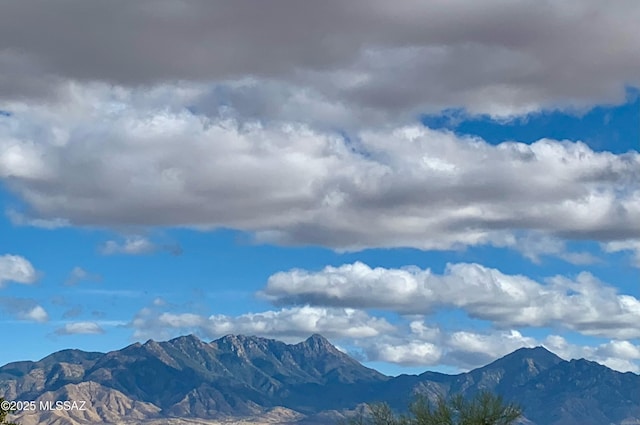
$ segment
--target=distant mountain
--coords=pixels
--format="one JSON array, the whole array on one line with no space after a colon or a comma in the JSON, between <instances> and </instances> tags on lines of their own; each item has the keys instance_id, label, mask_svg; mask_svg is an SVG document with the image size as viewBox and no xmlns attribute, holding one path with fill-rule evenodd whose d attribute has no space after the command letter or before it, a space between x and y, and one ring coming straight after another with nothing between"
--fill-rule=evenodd
<instances>
[{"instance_id":1,"label":"distant mountain","mask_svg":"<svg viewBox=\"0 0 640 425\"><path fill-rule=\"evenodd\" d=\"M163 342L150 340L107 353L92 353L75 350L63 350L36 362L16 362L0 367L0 394L10 400L33 400L38 403L66 400L87 401L87 410L27 412L18 418L25 425L70 425L105 423L166 424L185 425L232 417L255 423L333 423L344 414L372 401L387 401L396 409L403 410L415 393L423 393L430 397L459 393L470 395L486 388L523 405L528 423L539 425L569 425L640 424L640 376L630 373L623 374L586 360L565 361L542 347L520 349L479 369L454 376L432 372L390 378L366 367L336 348L322 336L314 335L299 344L289 344L265 338L230 335L208 343L190 335Z\"/></svg>"}]
</instances>

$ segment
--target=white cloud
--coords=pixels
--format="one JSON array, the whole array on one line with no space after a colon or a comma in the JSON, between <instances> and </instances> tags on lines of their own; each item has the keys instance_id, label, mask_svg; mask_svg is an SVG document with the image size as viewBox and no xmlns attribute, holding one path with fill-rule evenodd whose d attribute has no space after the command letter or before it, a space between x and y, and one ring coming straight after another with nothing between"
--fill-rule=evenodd
<instances>
[{"instance_id":1,"label":"white cloud","mask_svg":"<svg viewBox=\"0 0 640 425\"><path fill-rule=\"evenodd\" d=\"M472 318L490 321L500 327L563 327L586 334L615 338L640 338L640 300L630 295L619 294L615 288L604 284L588 273L581 273L573 280L558 276L550 278L543 284L521 275L506 275L497 270L474 264L449 264L442 275L414 267L401 269L372 268L359 262L338 267L328 266L316 272L297 269L272 275L261 295L277 305L296 304L373 309L384 309L404 314L428 314L443 308L463 310Z\"/></svg>"},{"instance_id":2,"label":"white cloud","mask_svg":"<svg viewBox=\"0 0 640 425\"><path fill-rule=\"evenodd\" d=\"M633 263L635 267L640 267L640 239L630 239L628 240L623 240L610 242L603 244L603 251L611 253L626 251L633 253Z\"/></svg>"},{"instance_id":3,"label":"white cloud","mask_svg":"<svg viewBox=\"0 0 640 425\"><path fill-rule=\"evenodd\" d=\"M132 328L136 339L166 339L188 333L195 333L204 338L214 339L227 334L254 335L278 339L287 342L297 342L314 333L323 334L339 345L342 351L349 353L354 349L362 361L380 361L407 366L450 366L462 371L481 366L523 347L545 346L563 358L585 358L602 363L617 370L639 370L638 353L640 348L629 341L613 340L608 344L579 346L570 344L561 336L552 335L542 341L523 335L519 330L446 330L423 319L414 319L407 323L403 320L392 325L385 318L373 316L361 310L332 308L321 308L305 306L255 313L247 313L236 316L218 315L207 316L191 313L178 313L159 310L155 307L142 309L128 325Z\"/></svg>"},{"instance_id":4,"label":"white cloud","mask_svg":"<svg viewBox=\"0 0 640 425\"><path fill-rule=\"evenodd\" d=\"M521 238L515 238L507 243L533 262L537 264L541 264L541 257L546 256L552 256L560 258L572 264L581 265L585 265L598 262L598 258L592 254L585 252L568 252L565 242L561 239L542 234L531 233Z\"/></svg>"},{"instance_id":5,"label":"white cloud","mask_svg":"<svg viewBox=\"0 0 640 425\"><path fill-rule=\"evenodd\" d=\"M65 324L63 327L57 329L55 332L59 335L89 334L103 334L104 330L97 323L93 322L74 322Z\"/></svg>"},{"instance_id":6,"label":"white cloud","mask_svg":"<svg viewBox=\"0 0 640 425\"><path fill-rule=\"evenodd\" d=\"M408 366L430 366L443 365L452 366L460 370L466 370L485 365L494 360L523 347L532 347L538 345L535 339L523 336L518 330L500 331L493 330L482 332L468 331L445 331L432 325L427 325L422 321L411 321L408 332L401 328L399 332L386 334L376 339L359 340L354 343L365 352L368 361L383 361ZM426 333L422 332L425 328L430 330Z\"/></svg>"},{"instance_id":7,"label":"white cloud","mask_svg":"<svg viewBox=\"0 0 640 425\"><path fill-rule=\"evenodd\" d=\"M38 275L32 264L26 258L16 255L5 254L0 256L0 288L7 282L15 282L25 284L32 284L37 280Z\"/></svg>"},{"instance_id":8,"label":"white cloud","mask_svg":"<svg viewBox=\"0 0 640 425\"><path fill-rule=\"evenodd\" d=\"M36 305L28 310L18 313L18 317L23 320L32 321L42 323L48 322L49 316L45 309L41 305Z\"/></svg>"},{"instance_id":9,"label":"white cloud","mask_svg":"<svg viewBox=\"0 0 640 425\"><path fill-rule=\"evenodd\" d=\"M248 313L237 316L218 315L204 316L191 313L178 313L162 312L147 308L140 311L130 324L136 338L166 338L180 334L195 332L207 338L215 338L228 334L258 335L286 340L299 340L317 332L330 338L365 338L377 336L384 332L392 332L394 328L385 319L369 317L365 312L352 309L320 308L304 306L257 313Z\"/></svg>"},{"instance_id":10,"label":"white cloud","mask_svg":"<svg viewBox=\"0 0 640 425\"><path fill-rule=\"evenodd\" d=\"M583 358L603 364L613 369L623 372L629 372L640 373L640 346L636 345L629 341L621 340L612 340L606 343L594 346L582 346L571 343L563 337L556 335L550 335L544 341L544 346L565 359L576 359Z\"/></svg>"},{"instance_id":11,"label":"white cloud","mask_svg":"<svg viewBox=\"0 0 640 425\"><path fill-rule=\"evenodd\" d=\"M49 229L55 229L68 226L71 224L66 220L57 218L55 219L48 219L30 218L19 212L15 210L10 209L5 212L7 216L13 225L20 226L30 226L38 228Z\"/></svg>"},{"instance_id":12,"label":"white cloud","mask_svg":"<svg viewBox=\"0 0 640 425\"><path fill-rule=\"evenodd\" d=\"M145 237L138 235L134 235L132 236L126 236L122 241L109 240L100 246L100 252L104 255L116 255L120 254L125 255L145 255L160 251L164 251L174 255L182 255L182 248L176 244L158 244Z\"/></svg>"},{"instance_id":13,"label":"white cloud","mask_svg":"<svg viewBox=\"0 0 640 425\"><path fill-rule=\"evenodd\" d=\"M629 340L612 340L606 343L586 343L582 345L570 343L563 336L552 334L542 340L523 335L520 331L514 329L506 330L445 330L421 320L412 320L407 327L396 326L396 332L383 334L376 338L362 339L352 342L364 352L368 361L383 361L408 366L436 366L440 365L451 366L462 372L485 365L520 348L543 346L566 360L583 358L603 364L615 370L625 372L629 371L637 373L640 371L640 347Z\"/></svg>"},{"instance_id":14,"label":"white cloud","mask_svg":"<svg viewBox=\"0 0 640 425\"><path fill-rule=\"evenodd\" d=\"M164 298L160 297L156 297L155 299L154 297L153 304L155 306L163 306L167 304L166 300Z\"/></svg>"},{"instance_id":15,"label":"white cloud","mask_svg":"<svg viewBox=\"0 0 640 425\"><path fill-rule=\"evenodd\" d=\"M448 355L452 360L464 365L474 366L481 365L510 353L521 347L533 347L537 344L535 339L523 336L518 330L504 331L481 333L466 331L457 331L450 334L447 338L446 344L449 349Z\"/></svg>"},{"instance_id":16,"label":"white cloud","mask_svg":"<svg viewBox=\"0 0 640 425\"><path fill-rule=\"evenodd\" d=\"M481 331L463 330L447 332L429 325L432 330L428 336L420 335L413 331L407 332L402 329L392 334L386 334L374 339L359 340L355 342L365 353L368 361L383 361L408 366L436 366L441 365L452 366L460 371L464 371L483 366L520 348L527 347L543 346L565 360L586 358L622 372L630 371L636 373L640 372L640 347L627 340L614 340L601 344L581 345L569 343L564 337L552 334L542 340L525 336L517 330L500 331L494 330ZM413 329L418 324L424 327L423 322L415 321L411 323Z\"/></svg>"},{"instance_id":17,"label":"white cloud","mask_svg":"<svg viewBox=\"0 0 640 425\"><path fill-rule=\"evenodd\" d=\"M386 362L404 365L432 365L439 364L442 359L442 349L431 343L420 341L411 341L405 344L374 344L374 347L370 348L368 355L373 359Z\"/></svg>"},{"instance_id":18,"label":"white cloud","mask_svg":"<svg viewBox=\"0 0 640 425\"><path fill-rule=\"evenodd\" d=\"M93 86L75 88L64 106L15 104L16 114L0 121L0 177L29 207L30 219L65 220L73 225L109 227L182 226L200 229L231 228L252 232L258 241L286 244L320 245L342 250L355 250L371 247L413 247L423 249L447 249L486 244L521 248L533 259L538 253L557 255L575 263L592 260L583 253L565 253L562 246L526 247L526 235L531 232L543 241L595 239L604 243L640 236L640 192L630 183L639 179L640 155L636 153L621 155L594 151L582 143L541 140L530 145L510 142L494 146L480 140L415 126L357 130L346 139L340 134L292 122L265 123L195 115L186 109L195 99L188 89L164 87L146 91ZM149 252L154 243L138 235L122 242L110 241L103 247L106 252Z\"/></svg>"},{"instance_id":19,"label":"white cloud","mask_svg":"<svg viewBox=\"0 0 640 425\"><path fill-rule=\"evenodd\" d=\"M148 254L154 252L157 248L151 241L141 236L131 236L126 238L123 242L119 242L112 240L105 242L101 248L101 252L105 255L123 254L132 255Z\"/></svg>"}]
</instances>

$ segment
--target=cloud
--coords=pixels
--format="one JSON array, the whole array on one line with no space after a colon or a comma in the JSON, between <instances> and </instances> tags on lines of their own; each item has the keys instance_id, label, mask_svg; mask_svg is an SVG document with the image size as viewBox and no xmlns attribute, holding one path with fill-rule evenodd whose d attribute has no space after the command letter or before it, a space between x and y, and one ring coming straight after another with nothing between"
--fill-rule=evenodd
<instances>
[{"instance_id":1,"label":"cloud","mask_svg":"<svg viewBox=\"0 0 640 425\"><path fill-rule=\"evenodd\" d=\"M62 318L65 319L75 318L81 315L83 311L83 310L82 306L78 305L67 310L63 313Z\"/></svg>"},{"instance_id":2,"label":"cloud","mask_svg":"<svg viewBox=\"0 0 640 425\"><path fill-rule=\"evenodd\" d=\"M329 1L311 4L288 0L267 4L244 1L183 2L144 0L133 3L122 0L92 4L75 0L60 6L31 0L3 3L0 9L0 68L0 98L51 98L60 94L59 86L67 81L100 81L128 86L147 86L168 81L235 81L250 77L257 79L256 87L272 80L326 100L330 104L346 104L350 110L373 110L388 115L407 115L461 106L475 113L487 113L502 116L560 107L576 107L621 101L626 85L640 85L637 23L640 18L640 7L632 0L606 4L596 0L555 2L489 0L478 5L462 1L390 3L382 0Z\"/></svg>"},{"instance_id":3,"label":"cloud","mask_svg":"<svg viewBox=\"0 0 640 425\"><path fill-rule=\"evenodd\" d=\"M484 244L517 248L530 232L543 240L595 240L605 243L640 236L640 191L632 184L639 179L640 155L636 152L618 155L593 151L583 143L542 139L532 144L507 142L494 146L482 140L416 126L409 126L359 131L350 137L292 122L267 124L198 115L187 110L192 99L188 89L120 90L94 85L91 89L77 88L65 108L31 105L0 123L0 179L28 205L24 213L35 219L68 221L71 225L116 228L159 226L188 227L198 229L232 228L253 233L257 242L325 246L340 250L356 250L373 247L413 247L421 249L451 249ZM142 253L154 251L154 244L143 236L132 236L122 241L108 241L102 248L105 253ZM542 250L574 262L590 261L583 253L567 253L554 246ZM539 252L523 247L533 259Z\"/></svg>"},{"instance_id":4,"label":"cloud","mask_svg":"<svg viewBox=\"0 0 640 425\"><path fill-rule=\"evenodd\" d=\"M138 235L127 237L121 242L110 240L103 244L100 249L101 253L105 255L114 255L118 254L131 255L141 255L150 254L161 250L169 252L174 255L180 255L182 251L180 247L176 245L165 245L161 246L154 243L148 239Z\"/></svg>"},{"instance_id":5,"label":"cloud","mask_svg":"<svg viewBox=\"0 0 640 425\"><path fill-rule=\"evenodd\" d=\"M248 313L237 316L217 315L206 316L190 313L181 313L161 312L155 309L146 308L140 311L129 325L134 329L134 338L151 338L162 339L181 334L194 332L211 339L230 334L258 335L286 340L298 340L315 333L319 333L331 338L361 338L374 337L384 332L392 332L394 327L382 318L372 318L365 313L354 309L322 308L305 306L258 313Z\"/></svg>"},{"instance_id":6,"label":"cloud","mask_svg":"<svg viewBox=\"0 0 640 425\"><path fill-rule=\"evenodd\" d=\"M49 321L49 315L45 309L34 300L29 298L3 297L0 300L0 307L7 312L18 319L32 322L44 323Z\"/></svg>"},{"instance_id":7,"label":"cloud","mask_svg":"<svg viewBox=\"0 0 640 425\"><path fill-rule=\"evenodd\" d=\"M13 225L18 226L30 226L38 228L49 229L49 230L64 227L66 227L70 225L68 221L63 219L46 219L30 218L19 212L15 210L10 209L5 212L7 216Z\"/></svg>"},{"instance_id":8,"label":"cloud","mask_svg":"<svg viewBox=\"0 0 640 425\"><path fill-rule=\"evenodd\" d=\"M63 327L56 329L55 333L59 335L89 334L103 334L104 330L95 322L74 322L70 323L66 323Z\"/></svg>"},{"instance_id":9,"label":"cloud","mask_svg":"<svg viewBox=\"0 0 640 425\"><path fill-rule=\"evenodd\" d=\"M402 345L382 343L374 343L369 349L367 355L367 359L375 360L404 365L434 365L439 364L442 358L443 350L434 344L420 341L411 341Z\"/></svg>"},{"instance_id":10,"label":"cloud","mask_svg":"<svg viewBox=\"0 0 640 425\"><path fill-rule=\"evenodd\" d=\"M41 323L49 322L49 316L46 310L33 299L12 297L0 297L0 307L7 312L19 320L36 322Z\"/></svg>"},{"instance_id":11,"label":"cloud","mask_svg":"<svg viewBox=\"0 0 640 425\"><path fill-rule=\"evenodd\" d=\"M155 299L154 297L153 304L155 306L165 306L167 303L165 299L161 297L156 297Z\"/></svg>"},{"instance_id":12,"label":"cloud","mask_svg":"<svg viewBox=\"0 0 640 425\"><path fill-rule=\"evenodd\" d=\"M90 273L80 267L77 266L73 268L65 282L65 285L70 286L74 286L83 281L100 281L102 276Z\"/></svg>"},{"instance_id":13,"label":"cloud","mask_svg":"<svg viewBox=\"0 0 640 425\"><path fill-rule=\"evenodd\" d=\"M523 347L532 347L539 344L534 338L526 337L516 330L501 331L491 330L483 332L479 332L468 330L446 331L432 325L426 325L424 321L416 320L410 322L408 331L402 328L394 334L386 334L376 339L354 341L364 352L368 361L383 361L408 366L430 366L443 365L452 366L460 370L467 370L484 365L516 350Z\"/></svg>"},{"instance_id":14,"label":"cloud","mask_svg":"<svg viewBox=\"0 0 640 425\"><path fill-rule=\"evenodd\" d=\"M482 333L467 331L457 331L448 336L446 344L449 349L447 355L451 358L447 361L453 364L464 365L470 367L475 367L486 364L491 361L512 352L521 347L532 347L537 345L535 339L523 336L519 331L513 329L508 331L488 332Z\"/></svg>"},{"instance_id":15,"label":"cloud","mask_svg":"<svg viewBox=\"0 0 640 425\"><path fill-rule=\"evenodd\" d=\"M632 264L636 267L640 268L640 239L629 239L627 240L614 241L603 244L603 249L605 252L612 253L624 251L632 252Z\"/></svg>"},{"instance_id":16,"label":"cloud","mask_svg":"<svg viewBox=\"0 0 640 425\"><path fill-rule=\"evenodd\" d=\"M365 355L364 361L382 361L407 366L437 366L441 365L453 367L460 371L464 371L483 366L520 348L527 347L543 346L566 360L583 358L603 364L615 370L625 372L630 371L636 373L640 370L640 347L630 341L615 339L605 343L594 343L582 345L569 343L563 336L552 334L541 340L525 335L516 329L504 330L491 329L480 331L469 329L445 330L422 319L409 321L408 326L396 326L395 332L383 334L375 338L363 339L351 342Z\"/></svg>"},{"instance_id":17,"label":"cloud","mask_svg":"<svg viewBox=\"0 0 640 425\"><path fill-rule=\"evenodd\" d=\"M112 240L105 242L100 251L105 255L123 254L132 255L150 254L158 248L146 238L139 236L133 236L125 239L122 243Z\"/></svg>"},{"instance_id":18,"label":"cloud","mask_svg":"<svg viewBox=\"0 0 640 425\"><path fill-rule=\"evenodd\" d=\"M44 308L38 305L34 307L29 310L18 314L19 318L26 320L42 323L47 322L49 319L48 313L46 312Z\"/></svg>"},{"instance_id":19,"label":"cloud","mask_svg":"<svg viewBox=\"0 0 640 425\"><path fill-rule=\"evenodd\" d=\"M0 288L7 282L13 282L25 284L31 284L37 281L38 275L32 264L26 258L16 255L5 254L0 256Z\"/></svg>"},{"instance_id":20,"label":"cloud","mask_svg":"<svg viewBox=\"0 0 640 425\"><path fill-rule=\"evenodd\" d=\"M592 254L585 252L569 252L564 241L556 237L552 237L542 234L537 234L533 232L521 238L516 238L509 244L533 262L537 264L541 264L541 257L546 256L551 256L562 259L572 264L579 265L586 265L596 263L600 260Z\"/></svg>"},{"instance_id":21,"label":"cloud","mask_svg":"<svg viewBox=\"0 0 640 425\"><path fill-rule=\"evenodd\" d=\"M629 341L621 340L614 340L595 346L582 346L570 343L563 337L556 335L550 335L544 341L544 346L566 359L574 359L585 358L605 365L613 369L623 372L627 372L640 373L640 346L636 345Z\"/></svg>"},{"instance_id":22,"label":"cloud","mask_svg":"<svg viewBox=\"0 0 640 425\"><path fill-rule=\"evenodd\" d=\"M370 315L363 310L303 306L253 313L247 313L236 316L218 315L207 316L191 313L178 313L160 310L156 307L141 309L128 325L133 330L135 339L166 339L187 333L195 333L204 338L214 339L227 334L254 335L282 340L288 342L297 342L314 333L321 333L340 346L342 350L366 362L381 361L406 366L450 366L462 371L482 366L519 348L544 345L564 358L585 358L603 363L617 370L628 371L638 371L638 352L640 348L629 341L615 340L599 345L571 345L560 335L551 335L543 341L524 335L516 329L478 331L469 329L445 330L425 319L402 320L392 326L385 318Z\"/></svg>"},{"instance_id":23,"label":"cloud","mask_svg":"<svg viewBox=\"0 0 640 425\"><path fill-rule=\"evenodd\" d=\"M566 360L583 358L603 364L615 370L638 373L640 369L640 347L627 340L611 340L605 343L588 345L571 344L563 336L552 334L541 340L523 335L520 331L514 329L503 331L497 330L477 331L469 330L445 331L433 326L427 326L422 320L411 321L409 333L402 329L394 334L387 334L373 339L354 341L363 350L368 361L383 361L408 366L430 366L445 365L464 371L483 366L520 348L527 347L543 346ZM430 329L425 335L415 329Z\"/></svg>"},{"instance_id":24,"label":"cloud","mask_svg":"<svg viewBox=\"0 0 640 425\"><path fill-rule=\"evenodd\" d=\"M360 262L337 267L329 266L316 272L297 269L272 275L260 295L277 305L306 304L319 306L368 309L382 309L404 314L430 314L442 309L460 309L475 319L487 320L499 327L563 327L586 334L615 338L639 338L640 300L630 295L619 294L616 289L599 281L591 274L582 272L574 280L559 276L554 276L541 283L521 275L505 275L498 270L475 264L448 264L443 274L412 267L400 269L372 268Z\"/></svg>"},{"instance_id":25,"label":"cloud","mask_svg":"<svg viewBox=\"0 0 640 425\"><path fill-rule=\"evenodd\" d=\"M91 296L108 297L136 298L139 298L147 294L147 291L138 290L122 289L80 289L76 291L79 293L86 294Z\"/></svg>"}]
</instances>

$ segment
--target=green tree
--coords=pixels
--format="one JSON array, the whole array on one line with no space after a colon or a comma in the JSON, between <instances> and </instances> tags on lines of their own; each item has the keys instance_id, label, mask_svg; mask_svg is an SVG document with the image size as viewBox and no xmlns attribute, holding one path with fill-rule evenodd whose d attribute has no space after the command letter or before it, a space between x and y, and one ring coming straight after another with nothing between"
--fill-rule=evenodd
<instances>
[{"instance_id":1,"label":"green tree","mask_svg":"<svg viewBox=\"0 0 640 425\"><path fill-rule=\"evenodd\" d=\"M13 422L9 422L6 417L13 412L4 409L4 408L0 407L0 425L19 425ZM2 403L5 399L2 397L0 397L0 405L1 407L3 403Z\"/></svg>"},{"instance_id":2,"label":"green tree","mask_svg":"<svg viewBox=\"0 0 640 425\"><path fill-rule=\"evenodd\" d=\"M362 414L349 419L346 425L511 425L522 416L522 409L517 405L510 403L505 403L501 397L489 392L480 392L475 397L468 399L459 394L449 398L439 397L435 403L422 396L417 397L415 401L409 405L409 413L405 415L398 415L394 413L388 404L384 403L369 404L367 414Z\"/></svg>"}]
</instances>

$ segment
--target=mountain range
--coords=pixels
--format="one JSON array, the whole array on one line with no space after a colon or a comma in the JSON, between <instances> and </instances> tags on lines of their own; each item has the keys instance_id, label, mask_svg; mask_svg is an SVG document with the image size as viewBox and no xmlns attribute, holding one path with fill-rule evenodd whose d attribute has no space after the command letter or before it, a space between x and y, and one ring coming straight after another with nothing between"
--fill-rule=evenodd
<instances>
[{"instance_id":1,"label":"mountain range","mask_svg":"<svg viewBox=\"0 0 640 425\"><path fill-rule=\"evenodd\" d=\"M299 344L288 344L270 339L229 334L209 343L191 335L163 342L136 343L120 350L104 353L65 350L54 353L37 362L27 361L10 363L0 368L0 395L8 400L35 401L37 406L52 406L57 401L85 401L85 409L39 409L22 412L13 417L23 425L71 425L108 423L129 424L209 424L226 422L241 423L298 423L333 424L345 415L362 409L365 403L385 401L398 411L402 411L417 392L431 397L460 393L468 395L487 388L524 407L524 423L539 425L625 425L640 424L640 376L632 373L621 373L585 359L566 361L542 347L520 349L483 367L457 375L428 372L417 375L386 376L361 364L335 347L321 335L314 335Z\"/></svg>"}]
</instances>

